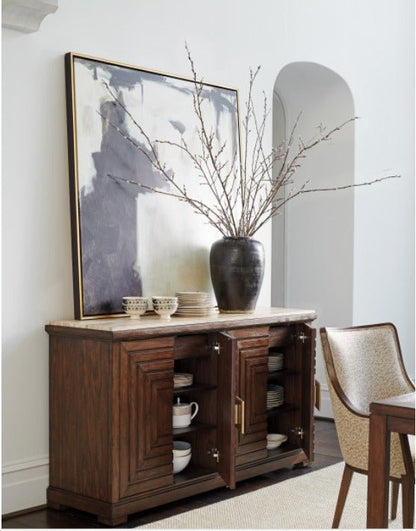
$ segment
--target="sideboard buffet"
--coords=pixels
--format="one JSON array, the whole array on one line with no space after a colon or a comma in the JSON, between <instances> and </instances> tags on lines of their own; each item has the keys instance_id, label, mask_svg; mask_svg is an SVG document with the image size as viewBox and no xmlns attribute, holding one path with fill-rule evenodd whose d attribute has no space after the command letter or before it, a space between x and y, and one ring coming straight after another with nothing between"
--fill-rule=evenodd
<instances>
[{"instance_id":1,"label":"sideboard buffet","mask_svg":"<svg viewBox=\"0 0 416 531\"><path fill-rule=\"evenodd\" d=\"M173 317L167 322L151 314L136 320L126 318L62 321L54 321L46 325L50 346L50 480L47 492L48 506L60 510L71 507L96 514L100 523L114 526L126 522L129 514L223 486L234 489L239 481L285 467L311 463L313 459L314 432L313 427L315 353L315 331L310 324L316 317L315 311L280 308L269 308L250 314L217 314L202 318ZM200 410L189 427L172 428L172 406L178 397L184 402L197 401ZM173 474L172 449L174 439L188 441L193 448L190 465L179 474ZM267 390L273 384L283 389L284 402L277 407L268 407ZM289 439L278 448L268 451L266 437L269 432L285 434ZM275 352L283 353L284 365L280 371L268 372L268 356ZM185 388L174 388L174 373L193 373L193 384Z\"/></svg>"}]
</instances>

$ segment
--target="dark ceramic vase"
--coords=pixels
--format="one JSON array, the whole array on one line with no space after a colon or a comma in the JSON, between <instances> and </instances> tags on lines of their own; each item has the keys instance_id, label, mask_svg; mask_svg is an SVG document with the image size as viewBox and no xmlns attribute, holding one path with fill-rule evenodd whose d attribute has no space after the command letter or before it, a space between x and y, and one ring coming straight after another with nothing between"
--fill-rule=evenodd
<instances>
[{"instance_id":1,"label":"dark ceramic vase","mask_svg":"<svg viewBox=\"0 0 416 531\"><path fill-rule=\"evenodd\" d=\"M250 313L254 312L264 275L264 249L261 242L248 238L233 238L227 237L213 243L210 253L210 266L211 278L219 310L223 313Z\"/></svg>"}]
</instances>

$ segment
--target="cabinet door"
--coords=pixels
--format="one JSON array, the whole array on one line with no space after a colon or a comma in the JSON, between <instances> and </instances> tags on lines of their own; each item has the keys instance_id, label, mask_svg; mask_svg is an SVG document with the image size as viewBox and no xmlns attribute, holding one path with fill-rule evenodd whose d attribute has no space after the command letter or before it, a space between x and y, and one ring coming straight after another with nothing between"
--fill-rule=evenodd
<instances>
[{"instance_id":1,"label":"cabinet door","mask_svg":"<svg viewBox=\"0 0 416 531\"><path fill-rule=\"evenodd\" d=\"M219 457L218 470L220 474L229 488L235 488L236 484L235 473L236 433L235 424L235 399L236 393L234 373L235 373L237 346L237 341L225 333L218 333L219 352L218 361L218 391L217 410L218 422L217 426L218 434L218 443Z\"/></svg>"},{"instance_id":2,"label":"cabinet door","mask_svg":"<svg viewBox=\"0 0 416 531\"><path fill-rule=\"evenodd\" d=\"M237 455L237 464L243 464L267 455L266 446L267 424L266 402L267 390L267 369L268 337L262 337L238 340L237 398L240 410Z\"/></svg>"},{"instance_id":3,"label":"cabinet door","mask_svg":"<svg viewBox=\"0 0 416 531\"><path fill-rule=\"evenodd\" d=\"M299 357L303 360L301 374L302 374L301 411L301 425L303 429L302 446L307 456L309 461L313 461L314 457L314 415L314 399L315 365L316 330L306 323L297 325L297 345L296 347L299 352Z\"/></svg>"},{"instance_id":4,"label":"cabinet door","mask_svg":"<svg viewBox=\"0 0 416 531\"><path fill-rule=\"evenodd\" d=\"M155 339L121 343L121 401L120 405L121 417L120 421L121 435L121 467L120 471L121 487L121 496L126 496L171 484L173 483L172 464L172 413L173 391L173 338Z\"/></svg>"}]
</instances>

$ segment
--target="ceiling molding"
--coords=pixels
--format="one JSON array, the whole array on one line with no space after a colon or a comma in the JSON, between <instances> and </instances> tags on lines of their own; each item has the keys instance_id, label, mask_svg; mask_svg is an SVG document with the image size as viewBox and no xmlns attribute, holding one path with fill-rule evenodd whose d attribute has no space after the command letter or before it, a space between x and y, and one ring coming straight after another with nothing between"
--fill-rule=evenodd
<instances>
[{"instance_id":1,"label":"ceiling molding","mask_svg":"<svg viewBox=\"0 0 416 531\"><path fill-rule=\"evenodd\" d=\"M46 16L56 11L58 7L58 0L2 0L2 27L7 28L26 33L36 32L39 28L41 23Z\"/></svg>"}]
</instances>

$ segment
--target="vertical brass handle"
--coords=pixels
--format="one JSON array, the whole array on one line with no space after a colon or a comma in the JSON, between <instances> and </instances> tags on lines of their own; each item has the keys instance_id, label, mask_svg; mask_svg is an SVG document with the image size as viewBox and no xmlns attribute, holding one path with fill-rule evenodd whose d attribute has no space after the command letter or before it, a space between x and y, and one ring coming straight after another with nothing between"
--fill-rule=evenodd
<instances>
[{"instance_id":1,"label":"vertical brass handle","mask_svg":"<svg viewBox=\"0 0 416 531\"><path fill-rule=\"evenodd\" d=\"M319 410L321 409L321 385L319 381L317 380L315 380L314 391L314 403L315 407Z\"/></svg>"},{"instance_id":2,"label":"vertical brass handle","mask_svg":"<svg viewBox=\"0 0 416 531\"><path fill-rule=\"evenodd\" d=\"M236 396L235 399L238 403L237 405L236 403L236 410L239 409L239 413L241 413L237 416L236 414L236 420L238 417L239 421L235 422L240 424L240 430L241 434L245 435L245 401L240 398L240 397Z\"/></svg>"}]
</instances>

